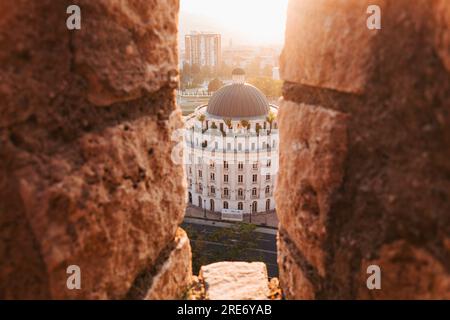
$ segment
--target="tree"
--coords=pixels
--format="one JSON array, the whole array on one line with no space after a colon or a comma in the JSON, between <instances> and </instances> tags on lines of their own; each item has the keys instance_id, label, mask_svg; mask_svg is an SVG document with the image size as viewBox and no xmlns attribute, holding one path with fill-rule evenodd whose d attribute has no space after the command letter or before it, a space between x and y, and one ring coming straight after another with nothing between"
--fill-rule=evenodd
<instances>
[{"instance_id":1,"label":"tree","mask_svg":"<svg viewBox=\"0 0 450 320\"><path fill-rule=\"evenodd\" d=\"M202 130L203 128L203 124L206 119L205 115L203 114L202 114L197 117L198 121L200 121L202 124Z\"/></svg>"},{"instance_id":2,"label":"tree","mask_svg":"<svg viewBox=\"0 0 450 320\"><path fill-rule=\"evenodd\" d=\"M248 120L241 120L240 123L242 126L243 127L249 129L250 124Z\"/></svg>"},{"instance_id":3,"label":"tree","mask_svg":"<svg viewBox=\"0 0 450 320\"><path fill-rule=\"evenodd\" d=\"M262 75L265 77L272 77L272 74L273 66L269 65L267 65L263 68L262 73Z\"/></svg>"},{"instance_id":4,"label":"tree","mask_svg":"<svg viewBox=\"0 0 450 320\"><path fill-rule=\"evenodd\" d=\"M201 266L220 261L261 261L263 257L259 254L255 254L254 249L258 248L258 242L261 238L261 234L255 231L257 226L245 223L236 223L230 227L218 228L211 233L206 230L199 230L188 224L184 224L183 227L187 234L190 240L192 252L192 265L194 274L198 274ZM212 242L220 244L220 248L218 250L216 246L208 246L207 244Z\"/></svg>"},{"instance_id":5,"label":"tree","mask_svg":"<svg viewBox=\"0 0 450 320\"><path fill-rule=\"evenodd\" d=\"M261 67L260 69L261 62L261 58L258 56L256 56L250 63L247 68L247 74L250 76L259 76L261 72Z\"/></svg>"},{"instance_id":6,"label":"tree","mask_svg":"<svg viewBox=\"0 0 450 320\"><path fill-rule=\"evenodd\" d=\"M257 123L255 128L257 135L259 135L259 131L260 131L262 127L261 126L259 123Z\"/></svg>"},{"instance_id":7,"label":"tree","mask_svg":"<svg viewBox=\"0 0 450 320\"><path fill-rule=\"evenodd\" d=\"M216 78L209 82L208 87L208 93L210 93L214 92L218 90L223 86L223 82L220 79Z\"/></svg>"},{"instance_id":8,"label":"tree","mask_svg":"<svg viewBox=\"0 0 450 320\"><path fill-rule=\"evenodd\" d=\"M232 120L230 119L224 119L225 124L226 124L229 129L232 129Z\"/></svg>"},{"instance_id":9,"label":"tree","mask_svg":"<svg viewBox=\"0 0 450 320\"><path fill-rule=\"evenodd\" d=\"M282 81L280 80L275 80L271 78L267 77L254 77L248 79L248 82L256 87L262 91L267 97L271 97L276 98L281 96L282 94Z\"/></svg>"},{"instance_id":10,"label":"tree","mask_svg":"<svg viewBox=\"0 0 450 320\"><path fill-rule=\"evenodd\" d=\"M276 114L273 112L271 111L270 110L266 119L267 121L270 125L270 132L272 129L272 125L273 123L276 119Z\"/></svg>"},{"instance_id":11,"label":"tree","mask_svg":"<svg viewBox=\"0 0 450 320\"><path fill-rule=\"evenodd\" d=\"M233 68L234 67L230 66L224 62L223 62L218 69L218 73L217 71L218 76L219 76L223 78L229 78L231 75Z\"/></svg>"},{"instance_id":12,"label":"tree","mask_svg":"<svg viewBox=\"0 0 450 320\"><path fill-rule=\"evenodd\" d=\"M182 71L181 69L180 75L181 89L184 90L190 87L191 85L191 67L189 63L184 63L183 66Z\"/></svg>"}]
</instances>

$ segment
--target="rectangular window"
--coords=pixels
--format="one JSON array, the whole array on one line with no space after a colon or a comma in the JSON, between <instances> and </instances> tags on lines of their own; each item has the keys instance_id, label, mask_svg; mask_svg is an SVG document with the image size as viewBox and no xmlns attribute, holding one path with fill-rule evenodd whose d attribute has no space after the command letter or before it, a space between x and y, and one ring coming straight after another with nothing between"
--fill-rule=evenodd
<instances>
[{"instance_id":1,"label":"rectangular window","mask_svg":"<svg viewBox=\"0 0 450 320\"><path fill-rule=\"evenodd\" d=\"M267 160L267 167L271 167L271 160L269 160L271 159Z\"/></svg>"},{"instance_id":2,"label":"rectangular window","mask_svg":"<svg viewBox=\"0 0 450 320\"><path fill-rule=\"evenodd\" d=\"M201 179L202 175L202 171L200 169L198 172L198 175Z\"/></svg>"},{"instance_id":3,"label":"rectangular window","mask_svg":"<svg viewBox=\"0 0 450 320\"><path fill-rule=\"evenodd\" d=\"M224 161L224 169L228 169L228 162L226 161Z\"/></svg>"},{"instance_id":4,"label":"rectangular window","mask_svg":"<svg viewBox=\"0 0 450 320\"><path fill-rule=\"evenodd\" d=\"M210 175L211 180L214 181L215 179L215 175L216 174L212 173Z\"/></svg>"},{"instance_id":5,"label":"rectangular window","mask_svg":"<svg viewBox=\"0 0 450 320\"><path fill-rule=\"evenodd\" d=\"M238 175L238 183L243 183L243 175Z\"/></svg>"},{"instance_id":6,"label":"rectangular window","mask_svg":"<svg viewBox=\"0 0 450 320\"><path fill-rule=\"evenodd\" d=\"M269 175L271 174L267 174L266 177L266 181L270 181L271 176Z\"/></svg>"},{"instance_id":7,"label":"rectangular window","mask_svg":"<svg viewBox=\"0 0 450 320\"><path fill-rule=\"evenodd\" d=\"M239 170L243 170L243 162L239 162L238 164L238 168Z\"/></svg>"},{"instance_id":8,"label":"rectangular window","mask_svg":"<svg viewBox=\"0 0 450 320\"><path fill-rule=\"evenodd\" d=\"M228 175L224 175L224 182L228 182Z\"/></svg>"},{"instance_id":9,"label":"rectangular window","mask_svg":"<svg viewBox=\"0 0 450 320\"><path fill-rule=\"evenodd\" d=\"M253 183L256 183L257 181L257 176L255 173L252 178Z\"/></svg>"},{"instance_id":10,"label":"rectangular window","mask_svg":"<svg viewBox=\"0 0 450 320\"><path fill-rule=\"evenodd\" d=\"M253 162L253 169L257 169L258 167L258 162Z\"/></svg>"}]
</instances>

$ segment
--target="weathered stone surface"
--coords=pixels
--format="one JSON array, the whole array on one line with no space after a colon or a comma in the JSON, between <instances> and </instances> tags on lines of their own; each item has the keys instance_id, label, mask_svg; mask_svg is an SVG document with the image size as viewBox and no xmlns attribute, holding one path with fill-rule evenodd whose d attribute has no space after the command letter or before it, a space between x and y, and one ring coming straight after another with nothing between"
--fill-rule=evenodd
<instances>
[{"instance_id":1,"label":"weathered stone surface","mask_svg":"<svg viewBox=\"0 0 450 320\"><path fill-rule=\"evenodd\" d=\"M347 116L343 113L316 106L302 104L286 101L282 101L278 117L280 132L280 171L277 182L276 201L280 223L303 254L319 271L321 275L325 275L325 255L324 248L326 233L326 222L330 213L331 200L334 193L342 182L344 171L344 162L347 155Z\"/></svg>"},{"instance_id":2,"label":"weathered stone surface","mask_svg":"<svg viewBox=\"0 0 450 320\"><path fill-rule=\"evenodd\" d=\"M277 245L278 251L277 260L279 268L279 279L281 288L284 288L283 293L286 299L297 300L313 300L316 296L316 290L302 269L301 264L302 264L301 257L296 254L296 250L292 248L293 244L286 241L288 235L284 234L283 236L279 233L277 237Z\"/></svg>"},{"instance_id":3,"label":"weathered stone surface","mask_svg":"<svg viewBox=\"0 0 450 320\"><path fill-rule=\"evenodd\" d=\"M283 105L280 114L281 146L280 182L277 186L277 209L282 227L300 254L293 253L292 260L301 255L322 278L319 286L308 276L313 285L311 295L321 299L377 298L377 292L372 296L358 294L358 288L365 286L367 277L361 277L363 263L377 261L391 265L394 273L388 275L389 279L404 268L411 277L414 273L408 266L409 262L422 270L417 286L412 286L400 276L398 281L386 292L386 296L395 296L391 292L398 286L399 293L396 297L414 298L427 297L444 297L443 290L435 281L445 282L449 274L450 249L447 238L450 233L450 125L448 107L450 103L450 75L447 64L448 54L447 1L436 0L430 1L386 0L382 6L382 30L370 39L359 39L365 31L365 21L358 20L362 16L367 17L364 10L353 12L360 5L353 1L302 1L292 0L283 62L285 71L284 98L317 113L335 112L346 115L346 155L340 165L333 165L336 176L343 177L340 184L334 179L327 180L329 170L319 170L324 154L317 154L318 162L306 162L299 152L286 156L292 149L291 141L299 140L306 133L312 137L327 135L329 128L313 127L299 115L301 108L292 108L283 115ZM301 198L296 190L303 190L301 176L309 177L312 173L323 180L325 184L333 188L324 206L307 205L326 216L322 219L303 219L298 232L292 226L298 217L313 217L305 214L299 215L296 205L315 202L292 200ZM400 249L385 249L397 241L405 241L411 248L403 260ZM318 75L315 82L305 82L303 68L307 63ZM365 65L362 46L369 41L372 52ZM302 289L291 287L285 282L284 292L291 290L291 296ZM340 29L337 22L348 22L350 32ZM327 28L326 21L329 17L334 30ZM313 193L305 199L321 198ZM343 70L354 79L342 77ZM411 290L407 295L402 286ZM331 61L339 56L335 66ZM343 143L338 137L336 144Z\"/></svg>"},{"instance_id":4,"label":"weathered stone surface","mask_svg":"<svg viewBox=\"0 0 450 320\"><path fill-rule=\"evenodd\" d=\"M434 17L436 21L437 28L435 30L435 38L437 51L443 62L448 72L450 72L450 2L446 0L436 0L433 2L434 8Z\"/></svg>"},{"instance_id":5,"label":"weathered stone surface","mask_svg":"<svg viewBox=\"0 0 450 320\"><path fill-rule=\"evenodd\" d=\"M182 299L192 281L192 261L191 249L187 235L182 229L178 229L177 235L176 235L174 247L170 252L168 257L158 268L157 274L152 279L152 283L145 299L157 300L170 299Z\"/></svg>"},{"instance_id":6,"label":"weathered stone surface","mask_svg":"<svg viewBox=\"0 0 450 320\"><path fill-rule=\"evenodd\" d=\"M280 62L282 78L286 81L295 82L307 85L333 89L340 91L355 93L364 93L367 81L374 69L375 56L373 51L379 30L369 30L366 25L366 21L369 15L365 13L369 5L379 5L383 11L385 0L291 0L289 3L286 34L286 41Z\"/></svg>"},{"instance_id":7,"label":"weathered stone surface","mask_svg":"<svg viewBox=\"0 0 450 320\"><path fill-rule=\"evenodd\" d=\"M156 92L168 83L177 86L177 31L179 0L122 1L118 0L79 0L75 2L80 5L82 12L82 29L74 34L73 43L75 70L79 70L89 82L87 98L95 105L109 105L117 101L131 100L141 96L145 92Z\"/></svg>"},{"instance_id":8,"label":"weathered stone surface","mask_svg":"<svg viewBox=\"0 0 450 320\"><path fill-rule=\"evenodd\" d=\"M378 258L369 261L363 260L361 266L361 276L360 285L358 289L358 299L450 299L450 275L446 272L444 264L439 261L425 250L410 244L403 240L400 240L393 243L384 245L377 254ZM369 290L366 285L367 276L366 271L369 265L378 265L381 269L381 290Z\"/></svg>"},{"instance_id":9,"label":"weathered stone surface","mask_svg":"<svg viewBox=\"0 0 450 320\"><path fill-rule=\"evenodd\" d=\"M82 9L82 31L68 31L65 24L66 8L72 1L9 1L0 2L0 115L0 293L0 298L73 298L100 299L125 297L136 277L144 270L152 267L168 244L172 242L184 212L185 190L183 168L171 162L170 154L175 143L171 141L172 131L182 126L180 113L176 112L174 94L170 80L166 75L176 66L176 19L178 1L78 1ZM66 287L66 267L74 263L81 268L82 289L70 291Z\"/></svg>"},{"instance_id":10,"label":"weathered stone surface","mask_svg":"<svg viewBox=\"0 0 450 320\"><path fill-rule=\"evenodd\" d=\"M218 262L206 266L202 266L200 272L199 277L203 279L206 289L206 297L210 300L264 300L268 298L269 292L267 270L265 264L260 262L254 262L250 263L244 262Z\"/></svg>"}]
</instances>

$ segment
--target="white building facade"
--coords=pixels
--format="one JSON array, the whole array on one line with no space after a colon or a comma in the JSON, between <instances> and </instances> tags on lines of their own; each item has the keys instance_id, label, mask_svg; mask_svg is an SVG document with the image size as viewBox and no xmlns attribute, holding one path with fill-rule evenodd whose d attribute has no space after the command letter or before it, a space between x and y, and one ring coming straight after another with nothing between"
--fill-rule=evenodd
<instances>
[{"instance_id":1,"label":"white building facade","mask_svg":"<svg viewBox=\"0 0 450 320\"><path fill-rule=\"evenodd\" d=\"M237 69L233 71L234 83L223 87L212 96L208 104L197 107L194 113L187 117L186 121L185 138L186 146L184 154L185 158L188 190L188 202L193 205L214 212L220 212L224 209L237 210L243 214L265 212L269 212L275 210L274 191L278 168L278 146L279 142L277 118L278 107L269 104L265 96L256 88L244 82L245 75L242 69Z\"/></svg>"}]
</instances>

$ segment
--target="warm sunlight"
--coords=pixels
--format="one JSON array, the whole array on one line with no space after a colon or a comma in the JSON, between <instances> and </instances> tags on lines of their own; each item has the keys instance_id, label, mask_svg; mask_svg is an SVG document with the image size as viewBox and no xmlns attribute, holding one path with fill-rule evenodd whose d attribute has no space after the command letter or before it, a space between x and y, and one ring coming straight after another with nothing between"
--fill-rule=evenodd
<instances>
[{"instance_id":1,"label":"warm sunlight","mask_svg":"<svg viewBox=\"0 0 450 320\"><path fill-rule=\"evenodd\" d=\"M224 36L226 42L230 37L237 44L283 44L285 23L288 0L185 0L181 0L181 28L202 28L207 19L207 24L211 26L209 31L221 32ZM196 22L190 23L183 20L183 15L195 17ZM192 30L185 30L184 31L189 32Z\"/></svg>"}]
</instances>

